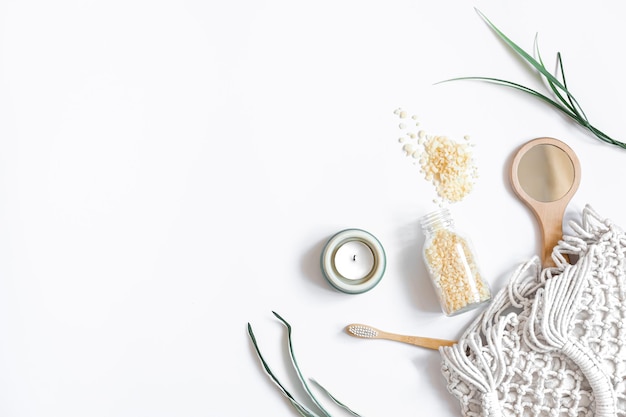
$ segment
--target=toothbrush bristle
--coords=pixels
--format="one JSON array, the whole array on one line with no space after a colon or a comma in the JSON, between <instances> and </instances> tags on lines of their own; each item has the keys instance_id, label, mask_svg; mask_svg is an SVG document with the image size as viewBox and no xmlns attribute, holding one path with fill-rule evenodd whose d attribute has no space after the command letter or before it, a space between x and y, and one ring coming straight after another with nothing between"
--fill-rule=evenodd
<instances>
[{"instance_id":1,"label":"toothbrush bristle","mask_svg":"<svg viewBox=\"0 0 626 417\"><path fill-rule=\"evenodd\" d=\"M348 331L352 334L358 337L367 338L372 338L376 337L378 333L375 329L369 327L358 325L352 325L348 326Z\"/></svg>"}]
</instances>

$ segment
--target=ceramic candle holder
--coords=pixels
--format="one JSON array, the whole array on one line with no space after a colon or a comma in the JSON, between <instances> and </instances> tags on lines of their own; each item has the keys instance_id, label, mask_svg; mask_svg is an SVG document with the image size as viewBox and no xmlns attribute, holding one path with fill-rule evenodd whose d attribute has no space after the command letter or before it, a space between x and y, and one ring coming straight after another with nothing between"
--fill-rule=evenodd
<instances>
[{"instance_id":1,"label":"ceramic candle holder","mask_svg":"<svg viewBox=\"0 0 626 417\"><path fill-rule=\"evenodd\" d=\"M332 236L325 245L321 255L321 268L325 278L333 287L340 291L351 294L356 294L368 291L378 284L384 274L386 266L386 257L384 249L378 239L368 232L360 229L345 229Z\"/></svg>"}]
</instances>

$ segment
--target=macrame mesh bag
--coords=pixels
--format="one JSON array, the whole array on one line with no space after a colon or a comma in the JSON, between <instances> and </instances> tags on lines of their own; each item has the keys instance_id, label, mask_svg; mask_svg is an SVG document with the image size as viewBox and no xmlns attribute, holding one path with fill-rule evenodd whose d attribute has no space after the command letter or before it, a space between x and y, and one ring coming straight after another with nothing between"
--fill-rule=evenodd
<instances>
[{"instance_id":1,"label":"macrame mesh bag","mask_svg":"<svg viewBox=\"0 0 626 417\"><path fill-rule=\"evenodd\" d=\"M620 227L601 217L588 205L583 209L580 222L570 222L573 233L562 238L552 255L556 267L542 269L538 259L534 258L519 266L510 279L507 286L497 293L490 305L466 330L455 346L440 348L443 374L449 391L459 400L463 416L570 417L595 416L626 416L626 275L625 270L626 236Z\"/></svg>"}]
</instances>

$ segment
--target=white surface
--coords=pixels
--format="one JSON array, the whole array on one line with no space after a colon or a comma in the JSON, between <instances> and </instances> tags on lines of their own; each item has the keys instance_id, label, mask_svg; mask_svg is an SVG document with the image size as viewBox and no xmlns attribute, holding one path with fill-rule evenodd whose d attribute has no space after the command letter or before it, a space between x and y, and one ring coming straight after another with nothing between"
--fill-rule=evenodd
<instances>
[{"instance_id":1,"label":"white surface","mask_svg":"<svg viewBox=\"0 0 626 417\"><path fill-rule=\"evenodd\" d=\"M270 364L298 398L303 398L288 364L284 329L270 312L276 311L293 325L294 347L302 370L364 416L419 415L457 416L460 406L446 391L436 352L388 341L352 339L342 331L349 322L362 322L393 332L456 339L476 313L447 318L441 313L419 254L423 237L416 219L433 209L434 190L401 151L396 107L417 115L425 131L457 138L469 134L474 142L480 177L473 194L451 208L458 226L472 237L486 278L497 292L517 265L538 252L538 230L529 211L512 195L506 171L514 150L527 140L546 135L566 141L579 156L583 171L581 184L569 207L568 217L575 217L587 202L603 215L625 225L623 176L626 152L601 143L544 104L514 91L479 83L433 84L449 77L473 75L502 77L541 88L533 76L494 36L472 8L476 6L513 39L529 50L537 31L544 60L552 64L556 51L563 52L568 82L594 124L616 138L626 141L623 41L626 35L619 2L516 2L314 1L60 1L0 1L0 415L5 417L297 415L264 374L245 331L249 321ZM379 285L366 294L350 295L333 290L323 279L319 265L321 248L331 235L347 227L363 228L378 237L387 252L387 271ZM343 415L330 405L333 416Z\"/></svg>"}]
</instances>

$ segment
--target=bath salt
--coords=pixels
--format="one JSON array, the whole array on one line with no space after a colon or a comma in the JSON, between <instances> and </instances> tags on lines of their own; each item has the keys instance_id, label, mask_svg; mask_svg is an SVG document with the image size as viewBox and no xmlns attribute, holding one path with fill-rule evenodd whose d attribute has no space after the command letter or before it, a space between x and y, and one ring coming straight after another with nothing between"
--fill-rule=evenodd
<instances>
[{"instance_id":1,"label":"bath salt","mask_svg":"<svg viewBox=\"0 0 626 417\"><path fill-rule=\"evenodd\" d=\"M475 308L491 299L491 293L488 283L484 280L476 261L476 256L470 239L456 228L451 213L446 207L432 212L422 217L420 221L425 238L422 254L430 277L439 299L442 310L448 316L455 315Z\"/></svg>"},{"instance_id":2,"label":"bath salt","mask_svg":"<svg viewBox=\"0 0 626 417\"><path fill-rule=\"evenodd\" d=\"M467 196L473 190L478 174L478 170L473 155L472 149L474 145L471 140L469 135L464 135L462 141L453 140L446 136L440 135L431 135L422 129L416 132L407 130L407 124L401 123L401 130L406 131L402 141L402 149L406 156L412 158L420 168L420 172L425 180L429 181L434 187L439 199L439 204L459 202ZM398 108L393 113L403 120L408 114L404 109ZM415 121L415 127L420 125L417 115L413 114L410 118Z\"/></svg>"}]
</instances>

